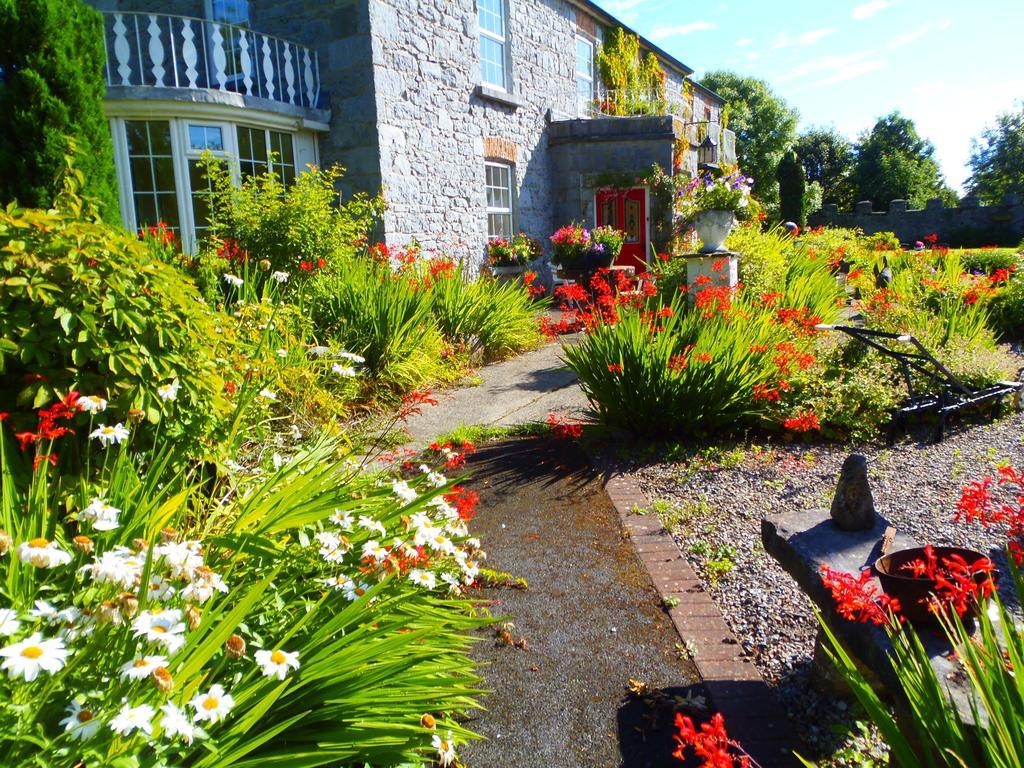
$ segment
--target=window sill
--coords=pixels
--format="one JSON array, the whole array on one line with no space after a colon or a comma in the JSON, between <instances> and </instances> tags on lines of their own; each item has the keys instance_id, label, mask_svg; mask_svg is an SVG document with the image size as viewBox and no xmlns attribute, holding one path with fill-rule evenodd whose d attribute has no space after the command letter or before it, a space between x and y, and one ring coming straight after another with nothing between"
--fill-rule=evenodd
<instances>
[{"instance_id":1,"label":"window sill","mask_svg":"<svg viewBox=\"0 0 1024 768\"><path fill-rule=\"evenodd\" d=\"M515 109L521 105L520 100L512 93L496 87L483 84L479 84L476 89L476 95L483 99L495 102L504 106Z\"/></svg>"}]
</instances>

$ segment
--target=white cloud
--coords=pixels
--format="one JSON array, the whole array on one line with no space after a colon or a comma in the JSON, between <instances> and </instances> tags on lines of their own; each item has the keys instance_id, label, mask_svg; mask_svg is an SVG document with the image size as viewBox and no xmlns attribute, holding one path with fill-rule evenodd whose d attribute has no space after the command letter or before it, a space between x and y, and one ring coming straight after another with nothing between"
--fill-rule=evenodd
<instances>
[{"instance_id":1,"label":"white cloud","mask_svg":"<svg viewBox=\"0 0 1024 768\"><path fill-rule=\"evenodd\" d=\"M674 37L690 34L696 32L716 29L716 25L707 21L700 20L690 23L658 27L651 31L648 37L654 41L665 40Z\"/></svg>"},{"instance_id":2,"label":"white cloud","mask_svg":"<svg viewBox=\"0 0 1024 768\"><path fill-rule=\"evenodd\" d=\"M804 61L777 79L782 81L797 79L810 75L821 74L828 76L859 66L865 62L872 53L871 51L861 51L848 54L840 54L830 55Z\"/></svg>"},{"instance_id":3,"label":"white cloud","mask_svg":"<svg viewBox=\"0 0 1024 768\"><path fill-rule=\"evenodd\" d=\"M817 85L831 85L857 78L874 71L880 69L885 65L885 61L873 60L867 60L836 71L832 74L818 81Z\"/></svg>"},{"instance_id":4,"label":"white cloud","mask_svg":"<svg viewBox=\"0 0 1024 768\"><path fill-rule=\"evenodd\" d=\"M887 44L890 49L895 49L911 45L927 35L948 29L951 25L951 21L946 20L936 23L930 23L896 36Z\"/></svg>"},{"instance_id":5,"label":"white cloud","mask_svg":"<svg viewBox=\"0 0 1024 768\"><path fill-rule=\"evenodd\" d=\"M862 20L870 18L879 12L893 5L890 0L870 0L870 1L857 6L852 10L852 18L858 20Z\"/></svg>"},{"instance_id":6,"label":"white cloud","mask_svg":"<svg viewBox=\"0 0 1024 768\"><path fill-rule=\"evenodd\" d=\"M735 44L738 47L745 47L750 45L754 42L752 38L743 38L736 41Z\"/></svg>"},{"instance_id":7,"label":"white cloud","mask_svg":"<svg viewBox=\"0 0 1024 768\"><path fill-rule=\"evenodd\" d=\"M832 34L836 31L834 28L822 28L801 34L797 39L798 43L804 46L811 45Z\"/></svg>"}]
</instances>

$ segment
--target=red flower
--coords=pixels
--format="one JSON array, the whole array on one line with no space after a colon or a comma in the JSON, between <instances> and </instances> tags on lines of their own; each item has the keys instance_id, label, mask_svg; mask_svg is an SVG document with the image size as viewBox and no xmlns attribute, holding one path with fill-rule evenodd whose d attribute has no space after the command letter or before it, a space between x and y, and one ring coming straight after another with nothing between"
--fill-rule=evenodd
<instances>
[{"instance_id":1,"label":"red flower","mask_svg":"<svg viewBox=\"0 0 1024 768\"><path fill-rule=\"evenodd\" d=\"M471 520L476 514L476 508L480 500L478 493L460 486L454 486L449 493L445 494L443 498L450 504L454 506L462 520L467 521Z\"/></svg>"},{"instance_id":2,"label":"red flower","mask_svg":"<svg viewBox=\"0 0 1024 768\"><path fill-rule=\"evenodd\" d=\"M786 429L797 432L806 432L820 429L820 424L816 415L811 411L805 411L787 419L782 423Z\"/></svg>"},{"instance_id":3,"label":"red flower","mask_svg":"<svg viewBox=\"0 0 1024 768\"><path fill-rule=\"evenodd\" d=\"M39 466L47 462L52 466L56 466L58 458L58 454L39 454L34 458L33 465L33 471L37 470Z\"/></svg>"},{"instance_id":4,"label":"red flower","mask_svg":"<svg viewBox=\"0 0 1024 768\"><path fill-rule=\"evenodd\" d=\"M549 413L547 419L547 423L552 432L553 436L557 439L575 439L581 437L583 432L583 427L582 423L570 421L567 417L553 413Z\"/></svg>"},{"instance_id":5,"label":"red flower","mask_svg":"<svg viewBox=\"0 0 1024 768\"><path fill-rule=\"evenodd\" d=\"M822 581L825 587L831 591L836 604L836 609L840 616L853 621L881 626L891 624L889 611L896 612L900 610L898 601L889 597L880 590L870 572L866 568L856 577L848 573L831 569L827 564L822 563L820 567Z\"/></svg>"},{"instance_id":6,"label":"red flower","mask_svg":"<svg viewBox=\"0 0 1024 768\"><path fill-rule=\"evenodd\" d=\"M407 394L403 398L403 405L399 412L398 419L405 421L409 416L422 414L422 405L436 406L439 402L431 396L431 392L427 391L420 391L416 390Z\"/></svg>"},{"instance_id":7,"label":"red flower","mask_svg":"<svg viewBox=\"0 0 1024 768\"><path fill-rule=\"evenodd\" d=\"M699 768L750 768L750 758L745 755L733 755L738 749L730 739L725 727L724 718L721 713L716 713L708 723L701 724L700 729L696 729L690 717L677 713L675 722L678 732L674 737L678 744L673 756L680 760L687 760L687 751L691 749L696 757L704 759Z\"/></svg>"},{"instance_id":8,"label":"red flower","mask_svg":"<svg viewBox=\"0 0 1024 768\"><path fill-rule=\"evenodd\" d=\"M610 364L606 367L608 367L609 372L618 374L622 373L623 368L621 364Z\"/></svg>"}]
</instances>

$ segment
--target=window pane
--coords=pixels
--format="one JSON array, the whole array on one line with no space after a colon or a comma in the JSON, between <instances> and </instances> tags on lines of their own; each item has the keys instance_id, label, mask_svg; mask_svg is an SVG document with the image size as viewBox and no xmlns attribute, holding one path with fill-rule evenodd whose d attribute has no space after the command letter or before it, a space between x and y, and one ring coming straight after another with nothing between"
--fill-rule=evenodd
<instances>
[{"instance_id":1,"label":"window pane","mask_svg":"<svg viewBox=\"0 0 1024 768\"><path fill-rule=\"evenodd\" d=\"M485 37L480 37L480 43L482 78L485 83L495 85L501 88L506 88L504 45L492 39Z\"/></svg>"},{"instance_id":2,"label":"window pane","mask_svg":"<svg viewBox=\"0 0 1024 768\"><path fill-rule=\"evenodd\" d=\"M129 154L148 154L148 138L147 125L145 121L127 121L126 128Z\"/></svg>"},{"instance_id":3,"label":"window pane","mask_svg":"<svg viewBox=\"0 0 1024 768\"><path fill-rule=\"evenodd\" d=\"M504 38L504 0L478 0L478 15L480 28L498 37Z\"/></svg>"},{"instance_id":4,"label":"window pane","mask_svg":"<svg viewBox=\"0 0 1024 768\"><path fill-rule=\"evenodd\" d=\"M164 222L176 232L180 225L173 161L171 156L170 123L166 121L126 121L129 155L129 167L134 194L133 198L137 227L142 228Z\"/></svg>"},{"instance_id":5,"label":"window pane","mask_svg":"<svg viewBox=\"0 0 1024 768\"><path fill-rule=\"evenodd\" d=\"M222 128L215 126L188 125L189 134L190 148L194 150L199 150L224 151Z\"/></svg>"},{"instance_id":6,"label":"window pane","mask_svg":"<svg viewBox=\"0 0 1024 768\"><path fill-rule=\"evenodd\" d=\"M155 226L159 219L157 213L155 197L151 194L135 194L134 196L137 225L140 229L150 226Z\"/></svg>"},{"instance_id":7,"label":"window pane","mask_svg":"<svg viewBox=\"0 0 1024 768\"><path fill-rule=\"evenodd\" d=\"M512 219L511 214L488 214L488 239L503 238L508 238L512 236Z\"/></svg>"},{"instance_id":8,"label":"window pane","mask_svg":"<svg viewBox=\"0 0 1024 768\"><path fill-rule=\"evenodd\" d=\"M593 77L593 45L588 41L577 37L576 42L576 72L585 76Z\"/></svg>"},{"instance_id":9,"label":"window pane","mask_svg":"<svg viewBox=\"0 0 1024 768\"><path fill-rule=\"evenodd\" d=\"M251 158L252 151L251 144L251 133L250 129L242 127L237 128L238 142L239 158Z\"/></svg>"},{"instance_id":10,"label":"window pane","mask_svg":"<svg viewBox=\"0 0 1024 768\"><path fill-rule=\"evenodd\" d=\"M130 169L133 188L138 192L154 190L151 161L148 157L131 157L130 162Z\"/></svg>"},{"instance_id":11,"label":"window pane","mask_svg":"<svg viewBox=\"0 0 1024 768\"><path fill-rule=\"evenodd\" d=\"M173 162L171 158L165 158L161 157L153 159L153 166L155 181L155 190L162 192L174 192L176 187L175 183Z\"/></svg>"},{"instance_id":12,"label":"window pane","mask_svg":"<svg viewBox=\"0 0 1024 768\"><path fill-rule=\"evenodd\" d=\"M170 122L147 121L150 144L150 152L155 156L160 156L171 157L172 153L171 143L170 126Z\"/></svg>"},{"instance_id":13,"label":"window pane","mask_svg":"<svg viewBox=\"0 0 1024 768\"><path fill-rule=\"evenodd\" d=\"M211 17L213 21L248 26L249 22L249 4L248 0L211 0Z\"/></svg>"}]
</instances>

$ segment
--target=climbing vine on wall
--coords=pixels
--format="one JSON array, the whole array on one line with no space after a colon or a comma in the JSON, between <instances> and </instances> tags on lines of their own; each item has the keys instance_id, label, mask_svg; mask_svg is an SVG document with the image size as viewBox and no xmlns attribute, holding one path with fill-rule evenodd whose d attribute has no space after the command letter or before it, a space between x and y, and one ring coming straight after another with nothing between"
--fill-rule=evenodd
<instances>
[{"instance_id":1,"label":"climbing vine on wall","mask_svg":"<svg viewBox=\"0 0 1024 768\"><path fill-rule=\"evenodd\" d=\"M655 162L648 170L641 172L608 172L595 175L588 179L588 185L596 190L625 190L641 186L648 187L652 228L652 244L657 253L677 254L689 250L690 228L683 223L677 205L682 189L690 179L689 174L672 175Z\"/></svg>"},{"instance_id":2,"label":"climbing vine on wall","mask_svg":"<svg viewBox=\"0 0 1024 768\"><path fill-rule=\"evenodd\" d=\"M602 105L604 113L615 115L663 114L666 108L665 74L654 54L650 52L641 58L639 37L620 28L614 28L608 31L597 53L597 67L602 83L608 92Z\"/></svg>"}]
</instances>

